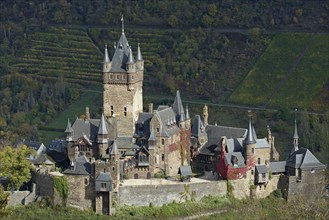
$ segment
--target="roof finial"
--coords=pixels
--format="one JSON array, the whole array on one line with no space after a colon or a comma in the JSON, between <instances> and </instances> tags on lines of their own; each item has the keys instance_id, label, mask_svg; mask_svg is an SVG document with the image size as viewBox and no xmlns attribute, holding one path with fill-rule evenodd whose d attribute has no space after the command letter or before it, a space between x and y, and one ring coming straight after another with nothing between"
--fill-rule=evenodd
<instances>
[{"instance_id":1,"label":"roof finial","mask_svg":"<svg viewBox=\"0 0 329 220\"><path fill-rule=\"evenodd\" d=\"M122 33L124 33L124 22L123 13L121 18L122 26Z\"/></svg>"},{"instance_id":2,"label":"roof finial","mask_svg":"<svg viewBox=\"0 0 329 220\"><path fill-rule=\"evenodd\" d=\"M252 111L250 110L248 110L249 122L249 124L246 139L245 137L244 143L248 145L249 144L254 144L256 143L253 130L252 123Z\"/></svg>"}]
</instances>

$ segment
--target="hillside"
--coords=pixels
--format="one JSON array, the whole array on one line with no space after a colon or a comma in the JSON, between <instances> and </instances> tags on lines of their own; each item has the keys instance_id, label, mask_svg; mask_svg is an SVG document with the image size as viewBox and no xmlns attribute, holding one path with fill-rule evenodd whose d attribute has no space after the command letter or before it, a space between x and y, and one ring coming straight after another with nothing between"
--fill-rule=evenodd
<instances>
[{"instance_id":1,"label":"hillside","mask_svg":"<svg viewBox=\"0 0 329 220\"><path fill-rule=\"evenodd\" d=\"M23 56L17 58L15 63L10 67L14 70L26 75L30 75L34 78L41 80L49 80L56 79L61 76L67 80L68 82L87 85L91 82L101 82L101 74L100 70L101 64L100 60L102 53L95 47L85 31L77 29L68 29L57 27L50 27L45 30L40 30L31 34L29 37L30 47L23 52Z\"/></svg>"},{"instance_id":2,"label":"hillside","mask_svg":"<svg viewBox=\"0 0 329 220\"><path fill-rule=\"evenodd\" d=\"M319 110L324 110L328 109L328 102L318 97L322 88L325 88L328 78L329 43L329 34L319 34L283 33L275 36L273 40L265 52L250 71L242 83L233 93L230 97L228 101L248 105L277 107L294 109L292 108ZM325 93L329 91L321 91Z\"/></svg>"}]
</instances>

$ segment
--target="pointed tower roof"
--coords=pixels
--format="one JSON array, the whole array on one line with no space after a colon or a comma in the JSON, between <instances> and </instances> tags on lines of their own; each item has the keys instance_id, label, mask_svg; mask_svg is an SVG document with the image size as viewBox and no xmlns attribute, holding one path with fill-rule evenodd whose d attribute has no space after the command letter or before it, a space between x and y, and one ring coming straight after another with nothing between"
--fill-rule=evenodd
<instances>
[{"instance_id":1,"label":"pointed tower roof","mask_svg":"<svg viewBox=\"0 0 329 220\"><path fill-rule=\"evenodd\" d=\"M108 134L106 123L104 115L102 114L99 126L98 133L99 134L104 135Z\"/></svg>"},{"instance_id":2,"label":"pointed tower roof","mask_svg":"<svg viewBox=\"0 0 329 220\"><path fill-rule=\"evenodd\" d=\"M298 134L297 125L297 121L295 120L294 134L293 138L296 139L300 138L299 137Z\"/></svg>"},{"instance_id":3,"label":"pointed tower roof","mask_svg":"<svg viewBox=\"0 0 329 220\"><path fill-rule=\"evenodd\" d=\"M180 121L181 114L184 113L184 109L182 103L180 94L179 90L177 90L174 102L172 107L174 112L176 116L176 121Z\"/></svg>"},{"instance_id":4,"label":"pointed tower roof","mask_svg":"<svg viewBox=\"0 0 329 220\"><path fill-rule=\"evenodd\" d=\"M186 105L186 120L190 119L188 107L188 105Z\"/></svg>"},{"instance_id":5,"label":"pointed tower roof","mask_svg":"<svg viewBox=\"0 0 329 220\"><path fill-rule=\"evenodd\" d=\"M115 139L112 144L112 146L110 154L112 155L119 154L119 153L116 141Z\"/></svg>"},{"instance_id":6,"label":"pointed tower roof","mask_svg":"<svg viewBox=\"0 0 329 220\"><path fill-rule=\"evenodd\" d=\"M104 58L104 63L106 63L110 61L108 53L107 44L105 44Z\"/></svg>"},{"instance_id":7,"label":"pointed tower roof","mask_svg":"<svg viewBox=\"0 0 329 220\"><path fill-rule=\"evenodd\" d=\"M140 48L140 44L138 42L138 46L136 60L138 61L142 61L143 60Z\"/></svg>"},{"instance_id":8,"label":"pointed tower roof","mask_svg":"<svg viewBox=\"0 0 329 220\"><path fill-rule=\"evenodd\" d=\"M150 136L148 140L149 141L156 141L155 133L153 127L150 132Z\"/></svg>"},{"instance_id":9,"label":"pointed tower roof","mask_svg":"<svg viewBox=\"0 0 329 220\"><path fill-rule=\"evenodd\" d=\"M181 122L185 121L185 116L183 108L182 108L180 116L180 120Z\"/></svg>"},{"instance_id":10,"label":"pointed tower roof","mask_svg":"<svg viewBox=\"0 0 329 220\"><path fill-rule=\"evenodd\" d=\"M125 64L133 64L135 62L133 57L133 53L132 52L131 47L129 47L129 51L127 63Z\"/></svg>"},{"instance_id":11,"label":"pointed tower roof","mask_svg":"<svg viewBox=\"0 0 329 220\"><path fill-rule=\"evenodd\" d=\"M254 135L253 128L251 118L251 112L249 109L248 113L249 111L249 124L246 139L245 137L244 143L248 145L249 144L255 144L256 142L255 137L254 139Z\"/></svg>"},{"instance_id":12,"label":"pointed tower roof","mask_svg":"<svg viewBox=\"0 0 329 220\"><path fill-rule=\"evenodd\" d=\"M125 69L127 61L128 61L128 57L130 49L129 44L125 35L124 30L123 19L123 15L121 19L122 25L122 33L120 38L115 48L114 54L112 58L112 63L111 67L110 72L126 72L126 69Z\"/></svg>"},{"instance_id":13,"label":"pointed tower roof","mask_svg":"<svg viewBox=\"0 0 329 220\"><path fill-rule=\"evenodd\" d=\"M73 132L73 130L71 126L70 120L68 118L67 126L65 132L65 133L69 133Z\"/></svg>"},{"instance_id":14,"label":"pointed tower roof","mask_svg":"<svg viewBox=\"0 0 329 220\"><path fill-rule=\"evenodd\" d=\"M252 126L252 130L254 139L257 140L258 139L256 133L254 126Z\"/></svg>"}]
</instances>

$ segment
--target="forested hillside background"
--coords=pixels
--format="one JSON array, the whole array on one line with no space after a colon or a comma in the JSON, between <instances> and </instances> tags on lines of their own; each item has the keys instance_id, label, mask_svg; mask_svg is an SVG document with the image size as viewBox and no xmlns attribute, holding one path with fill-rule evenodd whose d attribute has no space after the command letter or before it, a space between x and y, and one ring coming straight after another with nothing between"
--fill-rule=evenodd
<instances>
[{"instance_id":1,"label":"forested hillside background","mask_svg":"<svg viewBox=\"0 0 329 220\"><path fill-rule=\"evenodd\" d=\"M230 107L217 108L215 104L241 105L275 109L280 111L262 112L258 113L256 122L260 128L260 134L266 135L266 124L272 124L273 130L283 138L290 138L294 115L290 111L296 107L305 108L299 118L301 122L301 144L312 148L325 158L329 158L328 147L329 133L328 120L329 79L323 80L316 85L317 90L307 91L301 94L303 103L281 102L291 91L291 86L278 91L278 99L273 99L260 103L251 97L244 98L246 93L267 94L270 98L272 92L260 87L252 91L248 90L248 85L265 85L275 87L269 79L273 79L271 69L261 69L274 63L287 73L295 61L307 46L311 49L305 52L305 57L310 59L301 59L299 71L304 77L311 77L310 71L318 71L325 75L328 71L328 55L326 55L328 38L329 2L324 0L277 0L259 1L229 0L215 1L187 0L173 1L165 0L117 1L95 0L86 1L50 0L2 0L0 6L0 145L5 146L23 138L44 141L40 136L40 130L46 129L44 133L56 132L62 135L63 125L71 115L59 119L58 114L69 107L79 104L79 108L101 102L101 93L94 100L88 91L95 90L101 91L101 62L105 43L111 45L119 39L121 28L120 17L124 13L125 31L134 51L140 41L146 68L144 86L145 101L153 101L150 94L156 96L157 102L168 104L177 89L181 90L184 100L191 101L191 113L200 113L200 106L193 106L194 102L214 104L211 108L211 121L230 126L245 127L245 109L232 111ZM290 142L283 142L281 152L287 151ZM101 105L92 112L95 116L99 116ZM320 115L308 115L306 111L315 111ZM317 59L322 58L321 62L316 63L311 58ZM291 32L299 34L286 34L281 32ZM312 93L313 97L306 97Z\"/></svg>"}]
</instances>

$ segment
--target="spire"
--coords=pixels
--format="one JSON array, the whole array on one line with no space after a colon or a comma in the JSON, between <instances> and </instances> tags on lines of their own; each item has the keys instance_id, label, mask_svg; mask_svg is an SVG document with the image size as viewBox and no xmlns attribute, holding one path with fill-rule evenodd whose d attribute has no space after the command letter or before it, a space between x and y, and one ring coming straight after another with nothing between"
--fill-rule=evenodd
<instances>
[{"instance_id":1,"label":"spire","mask_svg":"<svg viewBox=\"0 0 329 220\"><path fill-rule=\"evenodd\" d=\"M143 60L140 48L140 44L138 43L137 55L136 60L139 61Z\"/></svg>"},{"instance_id":2,"label":"spire","mask_svg":"<svg viewBox=\"0 0 329 220\"><path fill-rule=\"evenodd\" d=\"M256 133L254 126L252 126L253 136L256 141L258 139Z\"/></svg>"},{"instance_id":3,"label":"spire","mask_svg":"<svg viewBox=\"0 0 329 220\"><path fill-rule=\"evenodd\" d=\"M104 135L108 134L107 127L106 128L106 123L104 115L102 114L99 126L98 134Z\"/></svg>"},{"instance_id":4,"label":"spire","mask_svg":"<svg viewBox=\"0 0 329 220\"><path fill-rule=\"evenodd\" d=\"M177 90L174 102L172 107L174 112L175 112L176 117L176 121L180 121L181 115L181 114L185 112L184 111L182 103L180 94L179 90Z\"/></svg>"},{"instance_id":5,"label":"spire","mask_svg":"<svg viewBox=\"0 0 329 220\"><path fill-rule=\"evenodd\" d=\"M299 149L298 144L298 139L299 139L297 127L297 122L295 118L294 134L293 138L294 150L297 151Z\"/></svg>"},{"instance_id":6,"label":"spire","mask_svg":"<svg viewBox=\"0 0 329 220\"><path fill-rule=\"evenodd\" d=\"M114 140L112 146L110 154L113 155L119 154L118 148L117 145L116 140Z\"/></svg>"},{"instance_id":7,"label":"spire","mask_svg":"<svg viewBox=\"0 0 329 220\"><path fill-rule=\"evenodd\" d=\"M105 44L105 48L104 57L104 63L106 63L110 61L108 53L107 44Z\"/></svg>"},{"instance_id":8,"label":"spire","mask_svg":"<svg viewBox=\"0 0 329 220\"><path fill-rule=\"evenodd\" d=\"M190 119L188 107L188 105L186 105L186 120Z\"/></svg>"},{"instance_id":9,"label":"spire","mask_svg":"<svg viewBox=\"0 0 329 220\"><path fill-rule=\"evenodd\" d=\"M127 63L125 64L133 64L134 62L134 60L132 52L131 47L129 47L129 51Z\"/></svg>"},{"instance_id":10,"label":"spire","mask_svg":"<svg viewBox=\"0 0 329 220\"><path fill-rule=\"evenodd\" d=\"M182 108L180 116L180 122L186 121L185 120L185 116L183 108Z\"/></svg>"},{"instance_id":11,"label":"spire","mask_svg":"<svg viewBox=\"0 0 329 220\"><path fill-rule=\"evenodd\" d=\"M122 28L122 35L124 32L124 22L123 13L121 18Z\"/></svg>"},{"instance_id":12,"label":"spire","mask_svg":"<svg viewBox=\"0 0 329 220\"><path fill-rule=\"evenodd\" d=\"M65 132L66 133L72 133L73 131L73 130L71 126L70 120L68 118L67 126Z\"/></svg>"},{"instance_id":13,"label":"spire","mask_svg":"<svg viewBox=\"0 0 329 220\"><path fill-rule=\"evenodd\" d=\"M256 142L254 138L253 132L253 128L251 118L251 110L248 110L249 116L248 114L249 118L249 123L247 135L244 141L244 143L248 145L249 144L255 144Z\"/></svg>"}]
</instances>

